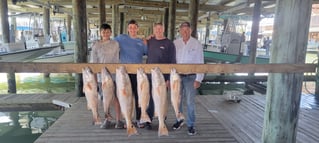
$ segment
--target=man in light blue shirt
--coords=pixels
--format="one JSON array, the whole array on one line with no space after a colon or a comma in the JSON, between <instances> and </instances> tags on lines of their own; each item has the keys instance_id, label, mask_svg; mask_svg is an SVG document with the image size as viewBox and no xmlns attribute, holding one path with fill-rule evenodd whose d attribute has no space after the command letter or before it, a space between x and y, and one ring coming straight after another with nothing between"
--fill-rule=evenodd
<instances>
[{"instance_id":1,"label":"man in light blue shirt","mask_svg":"<svg viewBox=\"0 0 319 143\"><path fill-rule=\"evenodd\" d=\"M142 39L138 38L137 35L138 29L138 25L136 21L135 20L131 20L128 24L128 31L129 35L125 34L122 34L116 37L115 38L116 42L117 40L120 46L120 62L123 63L142 63L143 61L143 56L146 55L147 51L147 47Z\"/></svg>"},{"instance_id":2,"label":"man in light blue shirt","mask_svg":"<svg viewBox=\"0 0 319 143\"><path fill-rule=\"evenodd\" d=\"M128 35L126 34L122 34L114 38L117 42L118 41L120 49L120 53L119 55L120 59L120 63L131 64L131 63L138 64L143 63L143 56L147 54L147 50L146 41L141 40L143 39L138 38L137 31L138 33L138 23L134 20L130 20L128 24L127 31L128 29ZM136 119L138 122L140 119L141 113L141 109L138 105L137 83L136 74L129 74L130 79L132 87L132 91L134 95L135 99L135 103Z\"/></svg>"}]
</instances>

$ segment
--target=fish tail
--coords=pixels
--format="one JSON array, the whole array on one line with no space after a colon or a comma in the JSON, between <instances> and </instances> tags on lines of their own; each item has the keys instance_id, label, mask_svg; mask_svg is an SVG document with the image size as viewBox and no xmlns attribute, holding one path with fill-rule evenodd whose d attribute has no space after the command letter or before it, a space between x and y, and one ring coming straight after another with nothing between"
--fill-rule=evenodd
<instances>
[{"instance_id":1,"label":"fish tail","mask_svg":"<svg viewBox=\"0 0 319 143\"><path fill-rule=\"evenodd\" d=\"M147 114L146 112L142 112L141 115L140 122L143 123L147 122L151 122L150 118Z\"/></svg>"},{"instance_id":2,"label":"fish tail","mask_svg":"<svg viewBox=\"0 0 319 143\"><path fill-rule=\"evenodd\" d=\"M159 125L158 134L159 138L161 136L168 136L169 134L168 135L168 130L165 124L161 125Z\"/></svg>"},{"instance_id":3,"label":"fish tail","mask_svg":"<svg viewBox=\"0 0 319 143\"><path fill-rule=\"evenodd\" d=\"M127 133L129 137L133 135L138 135L137 129L134 127L135 126L131 124L131 125L127 127Z\"/></svg>"}]
</instances>

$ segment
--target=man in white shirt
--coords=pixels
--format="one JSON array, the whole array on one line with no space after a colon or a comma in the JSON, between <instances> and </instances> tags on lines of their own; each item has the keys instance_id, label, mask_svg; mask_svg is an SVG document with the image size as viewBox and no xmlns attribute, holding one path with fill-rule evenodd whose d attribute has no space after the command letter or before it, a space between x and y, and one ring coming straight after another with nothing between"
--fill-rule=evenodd
<instances>
[{"instance_id":1,"label":"man in white shirt","mask_svg":"<svg viewBox=\"0 0 319 143\"><path fill-rule=\"evenodd\" d=\"M190 23L188 22L183 22L180 26L179 30L181 37L181 38L175 40L174 42L176 49L176 61L179 65L179 63L188 64L203 64L204 62L203 49L201 43L196 39L192 37L191 36L192 30L190 27ZM187 103L187 117L188 135L194 135L197 133L194 127L195 122L196 118L195 113L195 96L197 93L197 88L199 88L204 77L204 73L198 73L196 74L181 74L182 82L182 102L184 97L186 97ZM177 130L184 124L184 120L179 120L181 121L176 121L176 122L173 126L173 130ZM180 111L183 112L183 106L181 101Z\"/></svg>"}]
</instances>

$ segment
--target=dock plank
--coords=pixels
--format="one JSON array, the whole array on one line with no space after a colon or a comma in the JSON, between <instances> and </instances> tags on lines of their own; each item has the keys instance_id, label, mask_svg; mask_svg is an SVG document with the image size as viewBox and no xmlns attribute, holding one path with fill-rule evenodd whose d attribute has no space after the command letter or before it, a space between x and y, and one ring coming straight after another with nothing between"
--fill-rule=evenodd
<instances>
[{"instance_id":1,"label":"dock plank","mask_svg":"<svg viewBox=\"0 0 319 143\"><path fill-rule=\"evenodd\" d=\"M187 136L187 127L185 126L178 131L173 131L171 128L175 120L173 112L173 109L170 105L167 121L166 119L166 124L169 130L169 136L159 137L157 135L158 122L156 118L154 120L152 124L154 128L152 130L140 129L138 128L140 135L135 136L127 137L126 130L122 129L100 129L99 126L95 126L91 125L92 116L91 112L86 109L86 103L85 98L81 98L80 100L69 109L44 133L36 140L36 143L59 142L218 142L233 143L238 142L223 126L219 121L215 118L197 101L197 107L196 111L197 117L196 129L198 130L198 134L195 136ZM102 116L102 107L99 107L100 113Z\"/></svg>"},{"instance_id":2,"label":"dock plank","mask_svg":"<svg viewBox=\"0 0 319 143\"><path fill-rule=\"evenodd\" d=\"M261 142L262 134L262 130L264 114L264 110L266 99L266 95L240 95L242 101L239 103L230 103L226 102L224 96L213 95L215 96L200 96L200 98L197 98L200 102L207 110L211 111L210 113L220 121L223 126L230 131L233 136L240 142L245 143L249 142L253 143L257 143ZM298 125L297 134L297 143L305 143L303 142L311 143L319 143L319 135L317 134L319 131L319 123L318 119L319 115L318 105L312 103L314 102L311 95L303 95L301 99L303 104L302 104L300 109ZM304 105L308 103L314 105L310 107Z\"/></svg>"}]
</instances>

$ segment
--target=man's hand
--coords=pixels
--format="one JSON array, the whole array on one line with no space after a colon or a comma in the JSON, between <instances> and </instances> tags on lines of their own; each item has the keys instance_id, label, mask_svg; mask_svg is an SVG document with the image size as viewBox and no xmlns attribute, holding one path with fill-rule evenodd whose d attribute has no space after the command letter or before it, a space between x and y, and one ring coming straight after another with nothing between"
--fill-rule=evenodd
<instances>
[{"instance_id":1,"label":"man's hand","mask_svg":"<svg viewBox=\"0 0 319 143\"><path fill-rule=\"evenodd\" d=\"M200 87L201 83L197 81L194 81L194 88L196 89Z\"/></svg>"}]
</instances>

